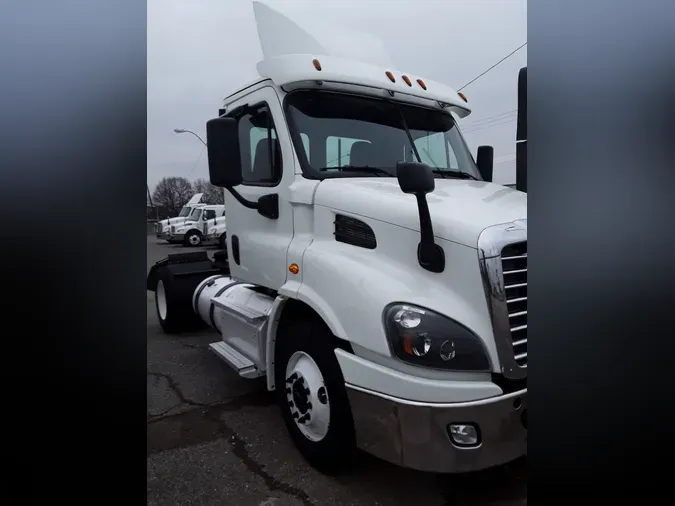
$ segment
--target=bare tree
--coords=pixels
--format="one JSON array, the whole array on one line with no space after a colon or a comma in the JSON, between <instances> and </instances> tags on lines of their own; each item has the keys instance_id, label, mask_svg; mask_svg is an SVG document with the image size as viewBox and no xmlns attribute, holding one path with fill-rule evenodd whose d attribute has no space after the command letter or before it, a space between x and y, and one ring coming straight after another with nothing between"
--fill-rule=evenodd
<instances>
[{"instance_id":1,"label":"bare tree","mask_svg":"<svg viewBox=\"0 0 675 506\"><path fill-rule=\"evenodd\" d=\"M155 205L162 205L171 216L177 215L182 207L185 205L195 192L191 184L186 178L180 177L164 177L156 186L153 193L153 200Z\"/></svg>"},{"instance_id":2,"label":"bare tree","mask_svg":"<svg viewBox=\"0 0 675 506\"><path fill-rule=\"evenodd\" d=\"M223 189L215 186L205 179L198 179L193 182L193 186L195 193L203 193L202 202L209 204L224 204L224 196Z\"/></svg>"}]
</instances>

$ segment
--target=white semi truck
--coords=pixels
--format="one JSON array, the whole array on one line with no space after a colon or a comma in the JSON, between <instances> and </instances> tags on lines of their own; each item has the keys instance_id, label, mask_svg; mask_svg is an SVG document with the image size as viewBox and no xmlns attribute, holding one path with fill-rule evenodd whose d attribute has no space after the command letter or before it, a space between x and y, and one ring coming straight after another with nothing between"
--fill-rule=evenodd
<instances>
[{"instance_id":1,"label":"white semi truck","mask_svg":"<svg viewBox=\"0 0 675 506\"><path fill-rule=\"evenodd\" d=\"M261 78L228 96L217 118L207 122L208 159L211 183L224 188L227 213L227 251L216 253L212 261L205 252L171 255L152 267L146 284L154 292L159 322L166 333L188 332L206 323L220 335L209 348L243 378L265 378L267 388L275 392L283 420L297 448L310 464L327 473L347 468L356 447L401 466L432 472L465 472L506 463L527 453L527 193L492 183L492 148L480 146L475 162L454 119L471 112L465 97L443 84L391 68L337 56L279 14L258 3L254 6L264 57L258 67ZM299 51L298 40L309 49Z\"/></svg>"},{"instance_id":2,"label":"white semi truck","mask_svg":"<svg viewBox=\"0 0 675 506\"><path fill-rule=\"evenodd\" d=\"M208 236L211 221L218 217L224 216L225 212L225 205L203 205L194 209L184 222L170 226L167 239L171 243L181 243L186 246L191 246L195 247L201 245L204 241L204 237Z\"/></svg>"},{"instance_id":3,"label":"white semi truck","mask_svg":"<svg viewBox=\"0 0 675 506\"><path fill-rule=\"evenodd\" d=\"M178 215L178 216L158 221L155 226L156 238L166 238L166 233L171 225L183 223L194 209L199 206L203 193L197 193L184 205Z\"/></svg>"}]
</instances>

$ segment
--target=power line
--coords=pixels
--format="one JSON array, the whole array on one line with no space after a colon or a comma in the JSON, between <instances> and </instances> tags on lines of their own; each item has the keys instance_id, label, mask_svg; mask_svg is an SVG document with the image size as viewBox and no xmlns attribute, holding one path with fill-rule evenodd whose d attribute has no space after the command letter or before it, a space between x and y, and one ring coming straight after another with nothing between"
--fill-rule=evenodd
<instances>
[{"instance_id":1,"label":"power line","mask_svg":"<svg viewBox=\"0 0 675 506\"><path fill-rule=\"evenodd\" d=\"M492 128L498 126L506 125L512 123L516 121L516 118L503 118L502 120L488 124L484 124L478 125L473 128L462 129L462 132L466 134Z\"/></svg>"},{"instance_id":2,"label":"power line","mask_svg":"<svg viewBox=\"0 0 675 506\"><path fill-rule=\"evenodd\" d=\"M517 109L511 109L513 110L506 111L502 113L485 117L478 118L469 120L465 122L462 122L462 125L467 127L469 126L473 126L477 124L481 124L497 118L507 117L508 116L512 116L517 113Z\"/></svg>"},{"instance_id":3,"label":"power line","mask_svg":"<svg viewBox=\"0 0 675 506\"><path fill-rule=\"evenodd\" d=\"M510 57L525 46L527 43L527 41L503 58L494 64L483 72L467 83L458 89L456 90L459 92L467 86L471 84L491 70Z\"/></svg>"},{"instance_id":4,"label":"power line","mask_svg":"<svg viewBox=\"0 0 675 506\"><path fill-rule=\"evenodd\" d=\"M515 163L516 161L515 157L514 159L511 159L502 161L494 162L494 166L510 163Z\"/></svg>"},{"instance_id":5,"label":"power line","mask_svg":"<svg viewBox=\"0 0 675 506\"><path fill-rule=\"evenodd\" d=\"M482 123L474 124L470 124L462 128L462 131L466 132L467 131L472 131L478 129L483 129L484 127L488 127L511 122L516 121L517 117L503 117L494 119Z\"/></svg>"},{"instance_id":6,"label":"power line","mask_svg":"<svg viewBox=\"0 0 675 506\"><path fill-rule=\"evenodd\" d=\"M205 145L202 150L193 167L190 172L188 176L188 180L191 177L198 164L206 149L206 145Z\"/></svg>"}]
</instances>

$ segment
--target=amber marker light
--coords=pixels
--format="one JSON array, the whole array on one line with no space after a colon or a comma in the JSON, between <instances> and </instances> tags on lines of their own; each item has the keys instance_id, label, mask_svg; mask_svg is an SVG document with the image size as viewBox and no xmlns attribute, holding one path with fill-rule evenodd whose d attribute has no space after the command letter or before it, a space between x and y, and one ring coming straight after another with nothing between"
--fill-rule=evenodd
<instances>
[{"instance_id":1,"label":"amber marker light","mask_svg":"<svg viewBox=\"0 0 675 506\"><path fill-rule=\"evenodd\" d=\"M299 266L296 264L294 263L289 266L289 271L293 274L295 275L298 274L299 270Z\"/></svg>"}]
</instances>

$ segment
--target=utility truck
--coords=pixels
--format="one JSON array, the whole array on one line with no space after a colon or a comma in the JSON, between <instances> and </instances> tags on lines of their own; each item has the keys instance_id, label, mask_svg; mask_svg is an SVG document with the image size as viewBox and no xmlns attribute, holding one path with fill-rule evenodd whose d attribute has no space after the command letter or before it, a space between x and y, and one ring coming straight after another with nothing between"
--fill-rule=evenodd
<instances>
[{"instance_id":1,"label":"utility truck","mask_svg":"<svg viewBox=\"0 0 675 506\"><path fill-rule=\"evenodd\" d=\"M198 206L204 193L197 193L183 206L178 216L162 220L157 222L155 228L157 238L166 238L166 234L171 225L183 223L194 209Z\"/></svg>"},{"instance_id":2,"label":"utility truck","mask_svg":"<svg viewBox=\"0 0 675 506\"><path fill-rule=\"evenodd\" d=\"M225 189L227 224L226 252L217 252L211 260L205 252L171 255L151 267L146 286L155 293L158 320L166 333L188 332L206 323L219 334L209 348L243 378L263 378L267 388L275 393L283 420L295 445L309 463L325 473L347 469L356 447L397 465L432 472L465 472L502 464L526 454L527 430L527 196L524 192L492 183L493 149L482 145L473 159L455 121L471 113L466 97L446 85L394 68L339 56L282 15L256 2L254 7L264 58L257 66L261 78L228 96L215 119L206 122L210 182Z\"/></svg>"},{"instance_id":3,"label":"utility truck","mask_svg":"<svg viewBox=\"0 0 675 506\"><path fill-rule=\"evenodd\" d=\"M203 205L194 209L183 223L176 224L170 226L169 232L167 240L173 243L181 243L187 246L197 247L203 243L204 237L208 235L210 220L223 216L225 212L225 205Z\"/></svg>"},{"instance_id":4,"label":"utility truck","mask_svg":"<svg viewBox=\"0 0 675 506\"><path fill-rule=\"evenodd\" d=\"M172 236L172 231L175 232L176 228L179 228L191 221L191 217L195 216L197 211L207 206L207 204L201 202L196 204L192 204L188 215L172 224L166 227L163 234L164 239L171 244L175 244L183 242L183 238L179 239Z\"/></svg>"}]
</instances>

